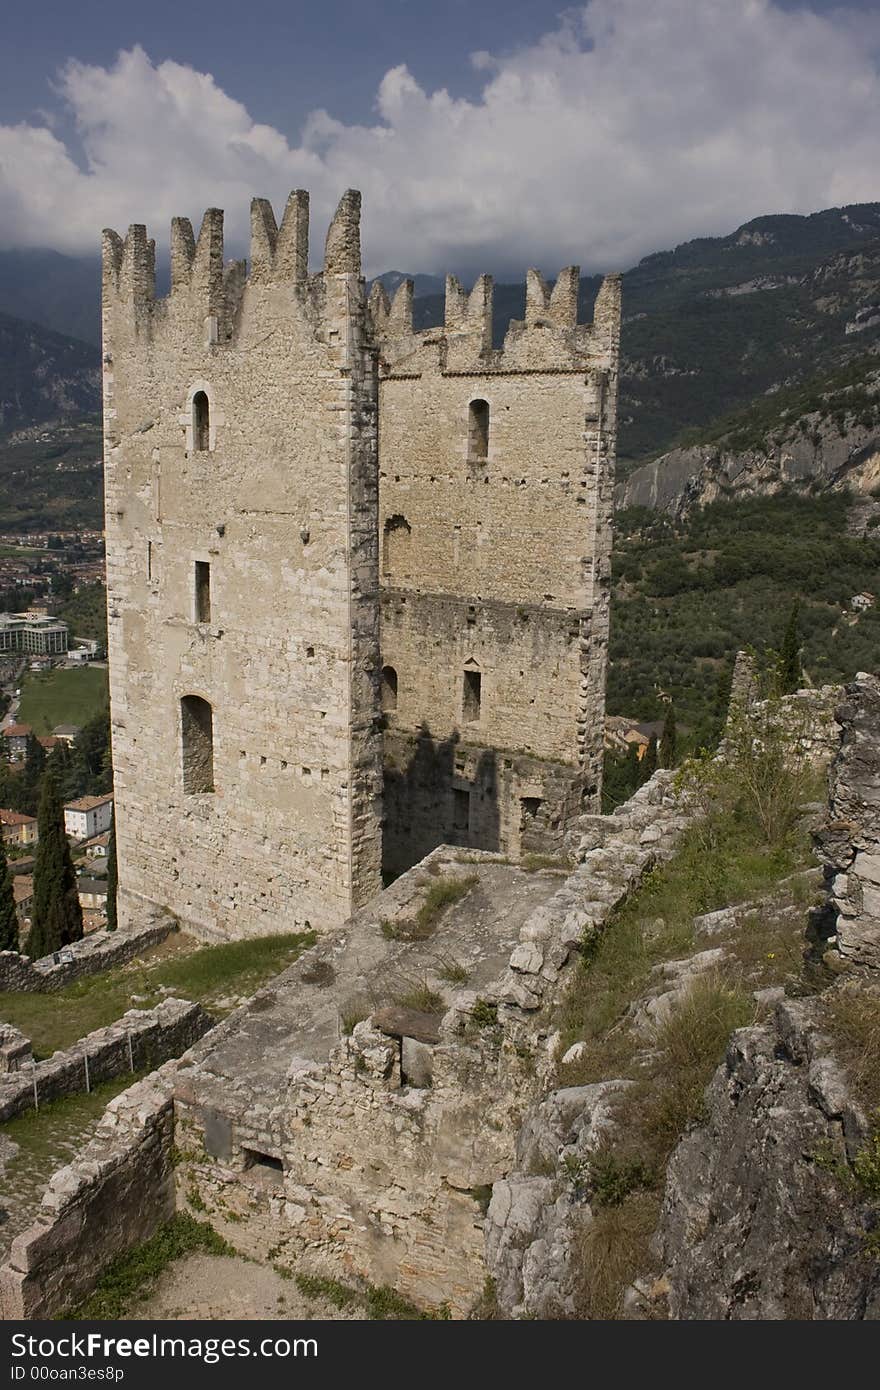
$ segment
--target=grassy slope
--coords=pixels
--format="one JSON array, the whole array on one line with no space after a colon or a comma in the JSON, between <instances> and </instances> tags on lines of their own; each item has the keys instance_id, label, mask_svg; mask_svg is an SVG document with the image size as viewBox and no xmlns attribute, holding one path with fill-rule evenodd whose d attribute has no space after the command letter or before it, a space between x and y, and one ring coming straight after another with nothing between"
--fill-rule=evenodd
<instances>
[{"instance_id":1,"label":"grassy slope","mask_svg":"<svg viewBox=\"0 0 880 1390\"><path fill-rule=\"evenodd\" d=\"M82 726L108 703L108 671L101 667L86 667L82 669L58 669L43 673L28 673L24 679L19 715L21 722L30 724L38 735L46 734L59 724L72 724Z\"/></svg>"},{"instance_id":2,"label":"grassy slope","mask_svg":"<svg viewBox=\"0 0 880 1390\"><path fill-rule=\"evenodd\" d=\"M89 1032L115 1021L129 1008L151 1008L168 994L201 1002L213 1012L224 1012L216 1005L225 995L248 996L273 975L288 967L313 940L310 934L287 934L201 947L189 953L178 948L184 944L180 938L171 938L171 950L146 953L144 960L75 982L55 995L0 993L0 1018L22 1030L33 1042L35 1054L44 1057L67 1046Z\"/></svg>"}]
</instances>

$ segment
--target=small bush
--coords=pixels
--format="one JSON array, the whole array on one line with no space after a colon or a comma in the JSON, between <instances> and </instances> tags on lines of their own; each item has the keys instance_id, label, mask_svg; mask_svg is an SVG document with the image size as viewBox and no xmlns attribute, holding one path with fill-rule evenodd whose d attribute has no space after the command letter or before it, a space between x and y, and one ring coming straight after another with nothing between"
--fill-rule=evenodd
<instances>
[{"instance_id":1,"label":"small bush","mask_svg":"<svg viewBox=\"0 0 880 1390\"><path fill-rule=\"evenodd\" d=\"M324 1299L340 1310L347 1310L357 1305L361 1300L361 1296L356 1289L328 1277L303 1274L295 1274L295 1283L302 1294L311 1299Z\"/></svg>"},{"instance_id":2,"label":"small bush","mask_svg":"<svg viewBox=\"0 0 880 1390\"><path fill-rule=\"evenodd\" d=\"M465 984L469 978L469 971L463 964L451 958L440 958L438 965L438 974L450 984Z\"/></svg>"},{"instance_id":3,"label":"small bush","mask_svg":"<svg viewBox=\"0 0 880 1390\"><path fill-rule=\"evenodd\" d=\"M618 1206L634 1191L651 1188L654 1183L654 1170L640 1159L619 1158L612 1152L594 1154L587 1162L585 1175L591 1190L591 1202L599 1207Z\"/></svg>"},{"instance_id":4,"label":"small bush","mask_svg":"<svg viewBox=\"0 0 880 1390\"><path fill-rule=\"evenodd\" d=\"M471 1013L472 1020L478 1028L487 1028L496 1026L498 1022L498 1005L481 998L476 1000Z\"/></svg>"},{"instance_id":5,"label":"small bush","mask_svg":"<svg viewBox=\"0 0 880 1390\"><path fill-rule=\"evenodd\" d=\"M373 1010L369 1002L361 998L356 997L347 1001L340 1012L341 1027L343 1035L350 1035L358 1023L368 1018Z\"/></svg>"},{"instance_id":6,"label":"small bush","mask_svg":"<svg viewBox=\"0 0 880 1390\"><path fill-rule=\"evenodd\" d=\"M445 1008L445 1002L442 996L429 985L428 981L425 979L420 982L412 984L395 996L395 1002L402 1007L412 1009L423 1013L436 1014L444 1012Z\"/></svg>"}]
</instances>

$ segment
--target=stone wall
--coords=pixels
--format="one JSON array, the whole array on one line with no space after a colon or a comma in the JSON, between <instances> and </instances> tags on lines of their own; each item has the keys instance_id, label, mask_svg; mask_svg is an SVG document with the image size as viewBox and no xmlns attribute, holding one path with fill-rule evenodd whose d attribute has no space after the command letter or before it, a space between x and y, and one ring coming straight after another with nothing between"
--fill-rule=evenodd
<instances>
[{"instance_id":1,"label":"stone wall","mask_svg":"<svg viewBox=\"0 0 880 1390\"><path fill-rule=\"evenodd\" d=\"M817 849L824 864L831 910L835 918L833 942L846 962L880 969L880 677L861 672L846 689L836 714L841 728L840 749L831 767L829 822L817 838Z\"/></svg>"},{"instance_id":2,"label":"stone wall","mask_svg":"<svg viewBox=\"0 0 880 1390\"><path fill-rule=\"evenodd\" d=\"M0 1077L0 1123L35 1108L35 1101L42 1105L67 1095L83 1092L115 1076L153 1066L171 1057L177 1057L210 1029L213 1020L198 1004L169 997L152 1010L129 1010L115 1023L92 1032L65 1050L56 1052L49 1058Z\"/></svg>"},{"instance_id":3,"label":"stone wall","mask_svg":"<svg viewBox=\"0 0 880 1390\"><path fill-rule=\"evenodd\" d=\"M92 1290L106 1264L119 1254L151 1236L174 1212L173 1142L174 1132L171 1086L172 1062L111 1100L93 1138L70 1165L57 1171L50 1180L37 1222L13 1241L8 1261L0 1270L0 1313L4 1319L50 1319L74 1306Z\"/></svg>"},{"instance_id":4,"label":"stone wall","mask_svg":"<svg viewBox=\"0 0 880 1390\"><path fill-rule=\"evenodd\" d=\"M308 194L292 193L280 228L264 199L252 204L251 266L223 263L222 211L208 209L197 242L186 218L172 223L170 296L155 299L153 246L142 226L105 234L103 315L108 637L121 921L137 920L147 904L166 906L197 936L218 939L338 925L380 886L381 731L378 726L376 372L367 332L359 237L360 195L347 192L328 231L322 273L308 274Z\"/></svg>"},{"instance_id":5,"label":"stone wall","mask_svg":"<svg viewBox=\"0 0 880 1390\"><path fill-rule=\"evenodd\" d=\"M549 1007L564 983L566 966L588 925L600 928L648 868L670 853L687 818L671 794L671 773L660 772L624 807L610 817L589 816L570 829L576 869L565 877L547 875L537 901L496 961L472 967L469 981L448 994L443 1017L365 1003L363 1019L321 1053L309 1015L310 990L335 991L342 1010L340 970L345 948L361 960L363 997L398 969L393 941L411 925L413 888L451 857L449 849L437 851L373 904L350 926L348 943L320 942L246 1009L194 1048L179 1069L176 1093L180 1201L196 1192L218 1227L248 1253L284 1264L315 1256L342 1276L360 1274L377 1283L390 1283L427 1306L445 1302L464 1314L485 1281L484 1210L493 1184L501 1183L514 1165L518 1129L552 1064L555 1040L548 1032ZM504 932L505 908L483 898L471 930ZM529 878L492 855L473 853L470 867ZM276 1024L296 998L302 1010L301 1029L284 1038ZM439 933L425 945L426 956L441 960L463 949ZM285 1057L282 1067L266 1054L269 1041ZM387 945L377 942L380 917Z\"/></svg>"},{"instance_id":6,"label":"stone wall","mask_svg":"<svg viewBox=\"0 0 880 1390\"><path fill-rule=\"evenodd\" d=\"M16 1073L32 1060L32 1050L30 1040L19 1030L8 1024L0 1023L0 1073Z\"/></svg>"},{"instance_id":7,"label":"stone wall","mask_svg":"<svg viewBox=\"0 0 880 1390\"><path fill-rule=\"evenodd\" d=\"M619 326L619 282L612 276L602 286L591 326L576 323L577 268L562 270L552 294L536 271L529 271L525 322L510 324L502 349L491 343L492 283L482 276L470 296L449 276L443 328L413 332L410 285L404 283L391 306L379 287L369 303L380 345L380 506L383 667L392 672L393 697L383 703L389 727L397 739L409 735L413 746L412 776L386 764L391 806L386 825L386 866L397 868L415 861L429 841L463 842L519 854L525 821L544 809L544 840L560 829L562 807L572 787L588 805L597 805L601 777ZM425 794L421 763L445 764L450 745L467 743L472 757L443 780L433 804ZM473 405L488 409L488 437L475 444ZM561 768L568 769L568 788L559 799ZM470 682L480 683L479 707L475 710ZM531 761L524 776L514 761L520 755Z\"/></svg>"},{"instance_id":8,"label":"stone wall","mask_svg":"<svg viewBox=\"0 0 880 1390\"><path fill-rule=\"evenodd\" d=\"M61 989L76 979L95 974L130 961L142 952L164 940L167 936L178 929L177 921L172 916L154 916L143 926L132 925L129 929L113 931L99 930L64 948L64 959L58 953L32 961L16 952L0 951L0 991L17 992L53 992Z\"/></svg>"}]
</instances>

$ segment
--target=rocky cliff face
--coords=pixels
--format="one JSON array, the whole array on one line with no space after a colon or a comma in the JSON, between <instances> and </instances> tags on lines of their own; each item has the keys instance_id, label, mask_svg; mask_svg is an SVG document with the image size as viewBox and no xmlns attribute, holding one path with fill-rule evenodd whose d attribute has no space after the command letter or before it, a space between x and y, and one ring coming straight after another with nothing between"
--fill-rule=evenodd
<instances>
[{"instance_id":1,"label":"rocky cliff face","mask_svg":"<svg viewBox=\"0 0 880 1390\"><path fill-rule=\"evenodd\" d=\"M48 330L38 325L0 314L0 435L31 425L94 413L100 409L100 353L96 347Z\"/></svg>"},{"instance_id":2,"label":"rocky cliff face","mask_svg":"<svg viewBox=\"0 0 880 1390\"><path fill-rule=\"evenodd\" d=\"M784 1000L768 1025L738 1031L706 1095L708 1121L682 1139L669 1164L663 1209L656 1240L663 1285L668 1291L668 1315L676 1319L875 1319L880 1317L880 1265L869 1249L868 1238L877 1216L869 1196L855 1192L844 1176L866 1142L869 1126L822 1026L822 1005L816 1000Z\"/></svg>"},{"instance_id":3,"label":"rocky cliff face","mask_svg":"<svg viewBox=\"0 0 880 1390\"><path fill-rule=\"evenodd\" d=\"M840 432L814 419L804 422L809 428L764 449L737 452L718 444L673 450L632 473L617 489L617 507L642 506L662 511L676 518L684 517L692 508L731 497L772 496L789 486L836 491L846 489L871 501L874 493L880 491L880 432L856 424Z\"/></svg>"}]
</instances>

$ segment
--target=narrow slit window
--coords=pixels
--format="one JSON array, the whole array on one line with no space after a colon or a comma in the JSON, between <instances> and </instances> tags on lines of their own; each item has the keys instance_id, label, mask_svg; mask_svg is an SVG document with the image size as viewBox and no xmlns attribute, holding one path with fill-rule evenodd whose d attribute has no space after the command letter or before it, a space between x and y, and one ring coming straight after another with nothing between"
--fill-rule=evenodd
<instances>
[{"instance_id":1,"label":"narrow slit window","mask_svg":"<svg viewBox=\"0 0 880 1390\"><path fill-rule=\"evenodd\" d=\"M410 565L410 553L411 525L404 516L397 514L385 520L383 531L383 574L408 576Z\"/></svg>"},{"instance_id":2,"label":"narrow slit window","mask_svg":"<svg viewBox=\"0 0 880 1390\"><path fill-rule=\"evenodd\" d=\"M153 581L153 542L149 539L147 542L147 577L148 581Z\"/></svg>"},{"instance_id":3,"label":"narrow slit window","mask_svg":"<svg viewBox=\"0 0 880 1390\"><path fill-rule=\"evenodd\" d=\"M213 793L214 789L214 757L213 712L209 702L198 696L191 695L181 698L181 730L183 789L185 794Z\"/></svg>"},{"instance_id":4,"label":"narrow slit window","mask_svg":"<svg viewBox=\"0 0 880 1390\"><path fill-rule=\"evenodd\" d=\"M398 699L398 677L395 668L388 666L382 668L381 679L381 707L384 712L396 710Z\"/></svg>"},{"instance_id":5,"label":"narrow slit window","mask_svg":"<svg viewBox=\"0 0 880 1390\"><path fill-rule=\"evenodd\" d=\"M465 833L469 832L470 824L470 809L471 795L468 790L455 788L453 792L453 829Z\"/></svg>"},{"instance_id":6,"label":"narrow slit window","mask_svg":"<svg viewBox=\"0 0 880 1390\"><path fill-rule=\"evenodd\" d=\"M469 408L468 445L468 459L472 462L482 462L488 458L490 414L489 404L484 400L478 399L471 402Z\"/></svg>"},{"instance_id":7,"label":"narrow slit window","mask_svg":"<svg viewBox=\"0 0 880 1390\"><path fill-rule=\"evenodd\" d=\"M199 391L194 394L192 403L193 419L193 447L195 451L207 451L210 447L210 409L207 394L203 391Z\"/></svg>"},{"instance_id":8,"label":"narrow slit window","mask_svg":"<svg viewBox=\"0 0 880 1390\"><path fill-rule=\"evenodd\" d=\"M466 669L464 673L463 688L463 716L464 722L473 723L479 721L481 713L481 672L474 669Z\"/></svg>"},{"instance_id":9,"label":"narrow slit window","mask_svg":"<svg viewBox=\"0 0 880 1390\"><path fill-rule=\"evenodd\" d=\"M195 618L197 623L211 623L211 568L209 562L201 561L196 561L194 567Z\"/></svg>"}]
</instances>

